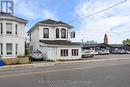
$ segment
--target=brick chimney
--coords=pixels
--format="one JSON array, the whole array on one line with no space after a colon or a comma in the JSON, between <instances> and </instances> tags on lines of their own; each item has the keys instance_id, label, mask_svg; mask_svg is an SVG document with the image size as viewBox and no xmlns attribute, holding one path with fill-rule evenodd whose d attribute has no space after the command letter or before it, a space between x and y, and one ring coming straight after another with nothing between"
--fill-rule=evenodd
<instances>
[{"instance_id":1,"label":"brick chimney","mask_svg":"<svg viewBox=\"0 0 130 87\"><path fill-rule=\"evenodd\" d=\"M107 34L105 34L104 39L104 43L107 44L108 44L108 39Z\"/></svg>"}]
</instances>

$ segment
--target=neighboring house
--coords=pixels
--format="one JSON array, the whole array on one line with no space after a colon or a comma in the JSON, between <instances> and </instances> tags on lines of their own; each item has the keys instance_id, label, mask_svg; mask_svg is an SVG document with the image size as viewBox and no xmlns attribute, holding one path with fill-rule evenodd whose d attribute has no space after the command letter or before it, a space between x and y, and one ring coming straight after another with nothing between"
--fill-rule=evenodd
<instances>
[{"instance_id":1,"label":"neighboring house","mask_svg":"<svg viewBox=\"0 0 130 87\"><path fill-rule=\"evenodd\" d=\"M27 20L22 19L12 15L8 13L5 13L1 12L0 15L0 55L4 58L14 58L18 56L24 56L25 50L25 45L24 28L27 22Z\"/></svg>"},{"instance_id":2,"label":"neighboring house","mask_svg":"<svg viewBox=\"0 0 130 87\"><path fill-rule=\"evenodd\" d=\"M111 46L110 50L111 52L115 50L125 50L130 51L130 45L118 44L108 44Z\"/></svg>"},{"instance_id":3,"label":"neighboring house","mask_svg":"<svg viewBox=\"0 0 130 87\"><path fill-rule=\"evenodd\" d=\"M53 60L58 60L56 59L63 60L76 59L80 59L81 57L81 48L80 43L72 42L69 40L75 36L75 33L74 32L70 32L70 29L74 28L72 26L61 21L57 21L49 19L46 20L42 21L35 24L28 32L30 36L30 52L34 52L38 50L39 50L44 54L45 58Z\"/></svg>"}]
</instances>

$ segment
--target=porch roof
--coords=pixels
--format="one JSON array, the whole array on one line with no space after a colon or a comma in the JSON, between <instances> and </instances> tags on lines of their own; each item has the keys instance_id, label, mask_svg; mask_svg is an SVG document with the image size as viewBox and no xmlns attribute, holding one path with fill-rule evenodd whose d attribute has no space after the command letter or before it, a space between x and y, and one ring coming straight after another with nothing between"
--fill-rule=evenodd
<instances>
[{"instance_id":1,"label":"porch roof","mask_svg":"<svg viewBox=\"0 0 130 87\"><path fill-rule=\"evenodd\" d=\"M56 45L71 45L80 46L80 42L73 42L65 40L40 40L38 41L45 44Z\"/></svg>"}]
</instances>

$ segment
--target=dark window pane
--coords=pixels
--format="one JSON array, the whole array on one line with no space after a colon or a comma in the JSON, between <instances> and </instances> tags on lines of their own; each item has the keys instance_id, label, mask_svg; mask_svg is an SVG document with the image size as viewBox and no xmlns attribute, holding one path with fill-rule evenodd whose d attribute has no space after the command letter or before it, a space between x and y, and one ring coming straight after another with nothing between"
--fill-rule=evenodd
<instances>
[{"instance_id":1,"label":"dark window pane","mask_svg":"<svg viewBox=\"0 0 130 87\"><path fill-rule=\"evenodd\" d=\"M66 29L62 28L61 31L61 38L66 38Z\"/></svg>"},{"instance_id":2,"label":"dark window pane","mask_svg":"<svg viewBox=\"0 0 130 87\"><path fill-rule=\"evenodd\" d=\"M48 28L44 28L43 31L43 37L45 38L49 38L49 29Z\"/></svg>"},{"instance_id":3,"label":"dark window pane","mask_svg":"<svg viewBox=\"0 0 130 87\"><path fill-rule=\"evenodd\" d=\"M56 38L59 38L59 28L57 28L56 31Z\"/></svg>"}]
</instances>

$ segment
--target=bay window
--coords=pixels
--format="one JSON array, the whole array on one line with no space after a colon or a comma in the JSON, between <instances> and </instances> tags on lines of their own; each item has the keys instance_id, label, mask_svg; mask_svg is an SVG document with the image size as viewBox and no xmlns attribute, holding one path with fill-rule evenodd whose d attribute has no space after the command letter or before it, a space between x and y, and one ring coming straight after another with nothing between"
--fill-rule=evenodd
<instances>
[{"instance_id":1,"label":"bay window","mask_svg":"<svg viewBox=\"0 0 130 87\"><path fill-rule=\"evenodd\" d=\"M66 38L66 29L62 28L61 31L61 38Z\"/></svg>"},{"instance_id":2,"label":"bay window","mask_svg":"<svg viewBox=\"0 0 130 87\"><path fill-rule=\"evenodd\" d=\"M44 28L43 31L43 37L45 38L49 38L49 29L48 28Z\"/></svg>"},{"instance_id":3,"label":"bay window","mask_svg":"<svg viewBox=\"0 0 130 87\"><path fill-rule=\"evenodd\" d=\"M57 28L56 31L56 38L59 38L59 28Z\"/></svg>"}]
</instances>

